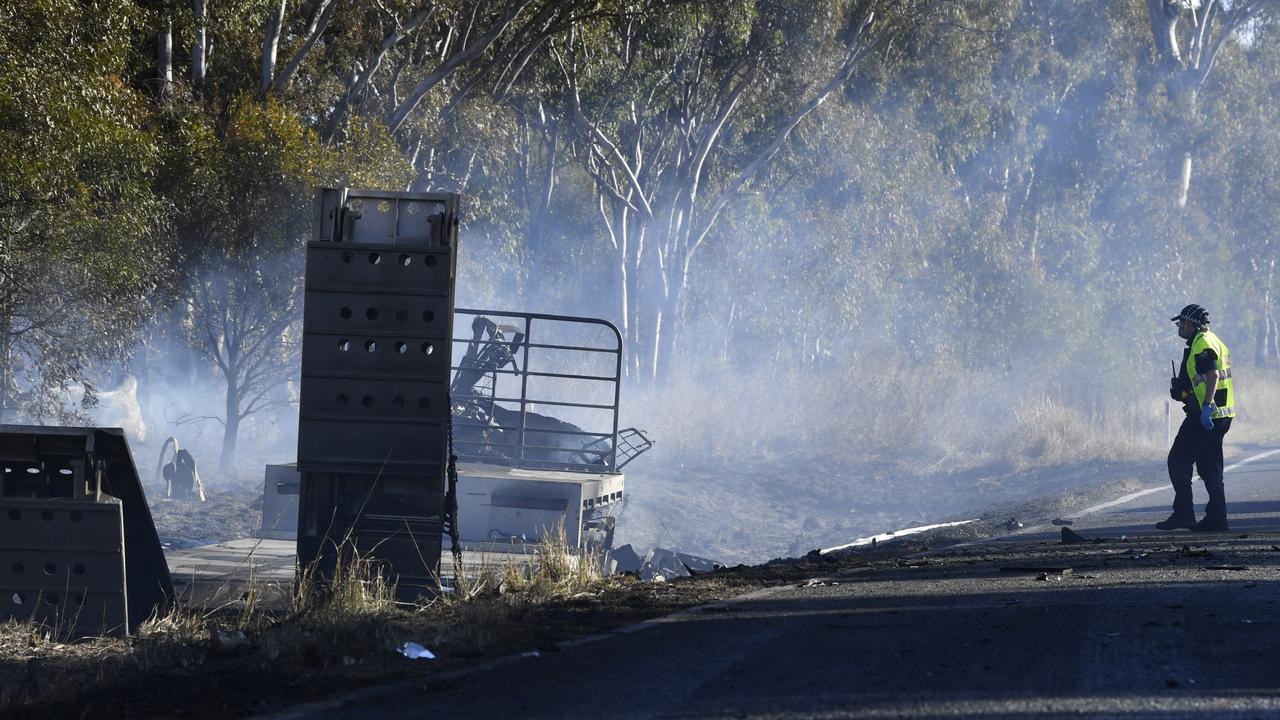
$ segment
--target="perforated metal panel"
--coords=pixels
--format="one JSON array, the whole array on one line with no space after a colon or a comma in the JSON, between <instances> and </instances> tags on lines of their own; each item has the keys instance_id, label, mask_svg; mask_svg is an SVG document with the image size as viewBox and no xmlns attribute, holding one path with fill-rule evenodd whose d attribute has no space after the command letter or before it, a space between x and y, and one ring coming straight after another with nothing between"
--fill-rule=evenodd
<instances>
[{"instance_id":1,"label":"perforated metal panel","mask_svg":"<svg viewBox=\"0 0 1280 720\"><path fill-rule=\"evenodd\" d=\"M321 190L318 196L315 239L307 248L298 463L302 476L299 522L299 556L303 565L318 562L322 576L333 567L336 547L347 539L357 549L387 563L399 581L401 598L414 599L438 570L447 451L447 432L458 198L454 195L346 190Z\"/></svg>"},{"instance_id":2,"label":"perforated metal panel","mask_svg":"<svg viewBox=\"0 0 1280 720\"><path fill-rule=\"evenodd\" d=\"M173 600L171 580L139 478L121 429L0 426L0 618L35 619L62 630L91 635L129 631Z\"/></svg>"},{"instance_id":3,"label":"perforated metal panel","mask_svg":"<svg viewBox=\"0 0 1280 720\"><path fill-rule=\"evenodd\" d=\"M47 626L79 637L122 633L129 627L122 504L116 499L99 502L89 500L26 498L5 498L0 501L0 617L22 620L33 619Z\"/></svg>"}]
</instances>

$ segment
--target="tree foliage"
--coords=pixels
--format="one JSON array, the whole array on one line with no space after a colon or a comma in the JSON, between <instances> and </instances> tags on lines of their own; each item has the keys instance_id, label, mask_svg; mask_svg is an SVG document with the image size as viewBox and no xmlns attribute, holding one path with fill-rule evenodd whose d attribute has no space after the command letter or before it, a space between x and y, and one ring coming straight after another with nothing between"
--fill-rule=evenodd
<instances>
[{"instance_id":1,"label":"tree foliage","mask_svg":"<svg viewBox=\"0 0 1280 720\"><path fill-rule=\"evenodd\" d=\"M165 240L166 204L152 186L161 155L159 139L149 127L146 97L127 82L131 43L140 13L130 2L82 3L41 0L31 3L0 2L0 146L0 420L64 418L76 414L76 406L93 403L93 385L87 371L91 363L123 352L157 285L163 281L171 247Z\"/></svg>"},{"instance_id":2,"label":"tree foliage","mask_svg":"<svg viewBox=\"0 0 1280 720\"><path fill-rule=\"evenodd\" d=\"M44 417L68 406L63 388L93 385L93 368L126 353L142 319L164 307L184 319L185 337L226 386L226 446L234 451L237 427L265 403L282 401L295 364L303 243L310 234L312 189L328 184L463 192L466 210L460 295L507 307L604 315L625 328L632 379L712 372L729 364L775 373L796 368L822 376L865 364L982 366L1014 383L1068 388L1083 361L1115 388L1163 371L1169 309L1197 301L1233 322L1232 340L1260 367L1280 366L1276 271L1280 186L1280 120L1266 101L1280 89L1275 2L944 0L513 0L490 3L339 0L198 2L0 3L0 342L4 417Z\"/></svg>"}]
</instances>

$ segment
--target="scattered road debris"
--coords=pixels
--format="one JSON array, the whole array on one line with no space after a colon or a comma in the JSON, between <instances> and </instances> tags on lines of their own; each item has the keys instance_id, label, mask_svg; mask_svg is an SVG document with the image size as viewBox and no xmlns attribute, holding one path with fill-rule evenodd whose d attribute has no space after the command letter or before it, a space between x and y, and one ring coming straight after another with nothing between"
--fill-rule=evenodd
<instances>
[{"instance_id":1,"label":"scattered road debris","mask_svg":"<svg viewBox=\"0 0 1280 720\"><path fill-rule=\"evenodd\" d=\"M825 580L817 578L812 578L798 586L804 588L833 586L837 586L841 583L835 581Z\"/></svg>"},{"instance_id":2,"label":"scattered road debris","mask_svg":"<svg viewBox=\"0 0 1280 720\"><path fill-rule=\"evenodd\" d=\"M1067 545L1078 544L1083 544L1091 542L1091 540L1067 527L1061 528L1061 544Z\"/></svg>"},{"instance_id":3,"label":"scattered road debris","mask_svg":"<svg viewBox=\"0 0 1280 720\"><path fill-rule=\"evenodd\" d=\"M406 642L397 649L401 654L410 659L424 659L433 660L437 658L432 652L420 644L413 642Z\"/></svg>"},{"instance_id":4,"label":"scattered road debris","mask_svg":"<svg viewBox=\"0 0 1280 720\"><path fill-rule=\"evenodd\" d=\"M1183 545L1181 549L1177 551L1177 557L1213 557L1213 553L1205 548L1192 549L1189 545Z\"/></svg>"},{"instance_id":5,"label":"scattered road debris","mask_svg":"<svg viewBox=\"0 0 1280 720\"><path fill-rule=\"evenodd\" d=\"M1005 572L1018 572L1037 573L1061 576L1073 573L1073 566L1051 565L1008 565L1000 566L1000 571Z\"/></svg>"},{"instance_id":6,"label":"scattered road debris","mask_svg":"<svg viewBox=\"0 0 1280 720\"><path fill-rule=\"evenodd\" d=\"M644 561L637 553L631 543L609 550L608 570L610 574L637 573L642 566Z\"/></svg>"},{"instance_id":7,"label":"scattered road debris","mask_svg":"<svg viewBox=\"0 0 1280 720\"><path fill-rule=\"evenodd\" d=\"M244 632L238 630L230 632L221 630L215 627L210 627L209 648L213 653L221 655L230 655L235 653L243 647L248 646L248 639Z\"/></svg>"},{"instance_id":8,"label":"scattered road debris","mask_svg":"<svg viewBox=\"0 0 1280 720\"><path fill-rule=\"evenodd\" d=\"M725 566L720 563L707 558L680 552L675 552L675 559L682 564L691 575L696 575L713 572L724 568Z\"/></svg>"},{"instance_id":9,"label":"scattered road debris","mask_svg":"<svg viewBox=\"0 0 1280 720\"><path fill-rule=\"evenodd\" d=\"M688 569L678 559L675 552L662 548L653 548L647 554L644 561L638 571L640 578L647 582L664 582L679 577L686 577L690 576Z\"/></svg>"},{"instance_id":10,"label":"scattered road debris","mask_svg":"<svg viewBox=\"0 0 1280 720\"><path fill-rule=\"evenodd\" d=\"M614 573L633 572L646 582L663 582L679 577L686 577L711 573L726 568L724 564L707 558L658 547L649 550L642 561L629 544L612 551L609 563Z\"/></svg>"}]
</instances>

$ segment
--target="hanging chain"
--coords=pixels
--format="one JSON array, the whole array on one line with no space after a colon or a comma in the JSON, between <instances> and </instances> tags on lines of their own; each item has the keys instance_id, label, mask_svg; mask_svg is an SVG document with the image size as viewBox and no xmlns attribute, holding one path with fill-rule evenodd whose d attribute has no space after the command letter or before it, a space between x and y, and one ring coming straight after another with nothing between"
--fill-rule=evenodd
<instances>
[{"instance_id":1,"label":"hanging chain","mask_svg":"<svg viewBox=\"0 0 1280 720\"><path fill-rule=\"evenodd\" d=\"M446 401L448 409L447 426L447 447L448 451L447 474L447 481L444 510L445 522L445 529L451 539L451 550L455 566L455 573L461 573L462 553L459 541L457 520L458 516L457 491L457 457L454 444L453 431L453 407L450 394L446 393Z\"/></svg>"}]
</instances>

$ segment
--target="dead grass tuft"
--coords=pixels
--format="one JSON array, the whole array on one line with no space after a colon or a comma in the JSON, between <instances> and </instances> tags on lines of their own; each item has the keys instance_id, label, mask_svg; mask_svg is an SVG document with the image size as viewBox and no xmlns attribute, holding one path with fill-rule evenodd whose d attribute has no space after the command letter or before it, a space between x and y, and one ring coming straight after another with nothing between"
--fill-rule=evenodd
<instances>
[{"instance_id":1,"label":"dead grass tuft","mask_svg":"<svg viewBox=\"0 0 1280 720\"><path fill-rule=\"evenodd\" d=\"M348 539L337 547L334 570L329 578L321 579L318 564L313 562L301 572L290 603L289 614L294 617L337 619L347 617L385 614L396 609L395 585L385 573L385 566L368 555L361 555Z\"/></svg>"},{"instance_id":2,"label":"dead grass tuft","mask_svg":"<svg viewBox=\"0 0 1280 720\"><path fill-rule=\"evenodd\" d=\"M502 592L524 595L534 599L564 598L580 593L598 590L604 580L601 572L602 556L586 548L579 548L569 545L562 523L537 548L533 562L528 567L509 563L501 581Z\"/></svg>"}]
</instances>

